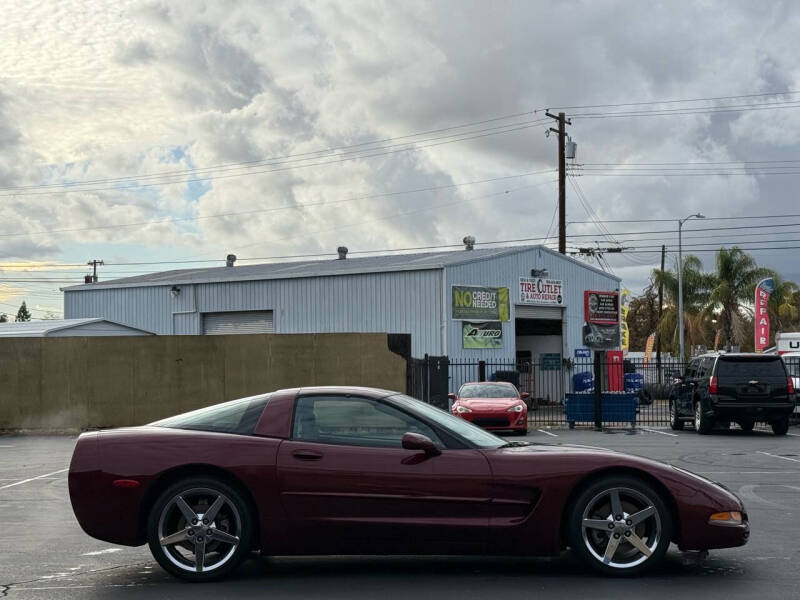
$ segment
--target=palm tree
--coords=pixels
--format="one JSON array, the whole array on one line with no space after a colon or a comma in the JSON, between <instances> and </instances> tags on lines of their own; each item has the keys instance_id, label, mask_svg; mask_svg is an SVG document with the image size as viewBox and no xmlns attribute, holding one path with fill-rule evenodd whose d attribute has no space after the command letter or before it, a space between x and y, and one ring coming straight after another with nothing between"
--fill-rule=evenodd
<instances>
[{"instance_id":1,"label":"palm tree","mask_svg":"<svg viewBox=\"0 0 800 600\"><path fill-rule=\"evenodd\" d=\"M720 325L728 344L742 344L749 335L749 328L743 316L743 312L752 313L751 305L754 297L755 287L760 279L767 277L775 277L775 273L769 269L758 266L753 258L736 246L729 249L721 248L716 255L716 271L713 276L714 280L709 299L709 308L719 310Z\"/></svg>"},{"instance_id":2,"label":"palm tree","mask_svg":"<svg viewBox=\"0 0 800 600\"><path fill-rule=\"evenodd\" d=\"M770 298L768 306L771 320L773 324L772 331L792 331L800 316L800 307L798 304L800 288L796 283L785 279L775 274L773 277L775 289Z\"/></svg>"},{"instance_id":3,"label":"palm tree","mask_svg":"<svg viewBox=\"0 0 800 600\"><path fill-rule=\"evenodd\" d=\"M684 333L689 343L688 348L701 344L706 345L709 331L711 312L708 305L710 287L713 282L709 276L703 273L700 259L692 255L686 255L683 259L682 277L683 283ZM662 271L657 269L652 272L653 287L663 284L665 296L667 302L657 329L665 349L677 350L679 337L678 318L678 282L677 269Z\"/></svg>"}]
</instances>

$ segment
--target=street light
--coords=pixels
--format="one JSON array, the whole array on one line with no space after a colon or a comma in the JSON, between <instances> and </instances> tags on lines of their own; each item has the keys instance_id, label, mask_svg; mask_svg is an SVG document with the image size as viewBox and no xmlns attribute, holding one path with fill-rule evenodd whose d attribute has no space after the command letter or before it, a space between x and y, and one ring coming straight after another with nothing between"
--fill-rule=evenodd
<instances>
[{"instance_id":1,"label":"street light","mask_svg":"<svg viewBox=\"0 0 800 600\"><path fill-rule=\"evenodd\" d=\"M678 280L679 288L678 292L679 310L679 344L680 360L683 361L685 357L684 350L684 330L683 307L682 265L682 227L685 222L693 218L700 219L705 219L705 215L698 213L687 216L683 219L678 220L679 247L678 264Z\"/></svg>"}]
</instances>

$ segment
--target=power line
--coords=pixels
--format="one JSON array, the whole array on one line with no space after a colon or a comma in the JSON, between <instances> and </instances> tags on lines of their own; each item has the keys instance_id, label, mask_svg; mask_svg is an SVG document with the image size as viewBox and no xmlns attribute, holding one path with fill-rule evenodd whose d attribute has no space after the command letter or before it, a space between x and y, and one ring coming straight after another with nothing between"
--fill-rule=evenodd
<instances>
[{"instance_id":1,"label":"power line","mask_svg":"<svg viewBox=\"0 0 800 600\"><path fill-rule=\"evenodd\" d=\"M569 118L582 119L595 119L629 117L667 116L724 113L733 112L741 112L763 110L771 110L800 107L800 100L758 103L712 107L684 107L672 109L628 110L630 111L589 113L571 113Z\"/></svg>"},{"instance_id":2,"label":"power line","mask_svg":"<svg viewBox=\"0 0 800 600\"><path fill-rule=\"evenodd\" d=\"M650 101L644 101L625 103L600 104L576 106L562 106L548 107L552 110L558 109L569 110L596 108L606 108L628 106L636 106L680 103L727 100L748 98L772 96L787 95L795 95L800 94L800 91L788 91L773 92L739 95L710 97L687 99L677 99Z\"/></svg>"},{"instance_id":3,"label":"power line","mask_svg":"<svg viewBox=\"0 0 800 600\"><path fill-rule=\"evenodd\" d=\"M800 214L781 214L779 215L749 215L725 217L710 217L706 216L704 220L708 221L715 220L740 220L763 219L795 217L800 217ZM603 223L636 223L659 222L677 222L678 218L657 218L655 219L634 219L612 220L602 220ZM595 221L569 221L568 224L590 224Z\"/></svg>"},{"instance_id":4,"label":"power line","mask_svg":"<svg viewBox=\"0 0 800 600\"><path fill-rule=\"evenodd\" d=\"M23 237L34 235L39 235L101 230L182 222L188 222L219 218L276 212L284 210L297 210L317 206L334 205L370 199L388 198L396 196L455 188L465 186L515 179L542 174L553 173L556 169L547 169L513 175L496 177L480 180L390 192L357 196L343 199L284 205L260 209L186 217L178 217L109 225L99 225L87 227L44 230L40 230L32 232L0 234L0 238Z\"/></svg>"},{"instance_id":5,"label":"power line","mask_svg":"<svg viewBox=\"0 0 800 600\"><path fill-rule=\"evenodd\" d=\"M305 164L288 166L280 166L276 168L208 177L193 177L189 179L173 180L141 184L135 181L130 186L94 187L75 189L63 189L55 191L8 191L0 197L50 195L85 192L137 190L145 188L184 183L194 183L260 174L271 173L288 170L320 166L398 153L408 151L414 151L437 146L524 130L539 126L543 123L542 119L532 121L510 124L501 130L492 127L490 132L466 136L455 139L420 145L409 145L405 147L367 154L346 157ZM439 138L431 138L422 142L432 141ZM271 163L277 165L286 163ZM87 185L82 183L76 185Z\"/></svg>"}]
</instances>

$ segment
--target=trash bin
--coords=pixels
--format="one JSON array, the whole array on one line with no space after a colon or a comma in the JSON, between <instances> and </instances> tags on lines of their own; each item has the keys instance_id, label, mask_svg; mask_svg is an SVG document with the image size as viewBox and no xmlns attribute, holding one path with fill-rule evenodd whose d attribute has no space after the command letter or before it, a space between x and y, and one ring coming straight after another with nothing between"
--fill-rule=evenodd
<instances>
[{"instance_id":1,"label":"trash bin","mask_svg":"<svg viewBox=\"0 0 800 600\"><path fill-rule=\"evenodd\" d=\"M576 393L586 393L594 391L594 378L592 372L588 371L581 372L573 374L573 391Z\"/></svg>"},{"instance_id":2,"label":"trash bin","mask_svg":"<svg viewBox=\"0 0 800 600\"><path fill-rule=\"evenodd\" d=\"M627 373L624 375L625 385L625 391L629 393L635 393L642 389L644 384L644 378L643 374L639 373Z\"/></svg>"}]
</instances>

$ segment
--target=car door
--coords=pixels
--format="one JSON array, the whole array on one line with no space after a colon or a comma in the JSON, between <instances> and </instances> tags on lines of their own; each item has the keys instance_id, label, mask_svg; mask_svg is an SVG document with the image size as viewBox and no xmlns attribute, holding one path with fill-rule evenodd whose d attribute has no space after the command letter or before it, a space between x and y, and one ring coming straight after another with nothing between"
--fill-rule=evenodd
<instances>
[{"instance_id":1,"label":"car door","mask_svg":"<svg viewBox=\"0 0 800 600\"><path fill-rule=\"evenodd\" d=\"M477 450L449 448L433 428L414 416L378 399L348 395L302 395L296 399L291 439L282 442L277 457L278 481L296 552L377 553L419 553L445 551L481 552L485 547L491 475L486 457ZM434 441L441 454L433 456L400 447L405 432L421 433Z\"/></svg>"},{"instance_id":2,"label":"car door","mask_svg":"<svg viewBox=\"0 0 800 600\"><path fill-rule=\"evenodd\" d=\"M694 392L696 385L696 380L700 366L700 359L693 359L687 366L683 379L677 386L678 390L676 401L677 413L682 416L689 416L694 414L693 401Z\"/></svg>"}]
</instances>

